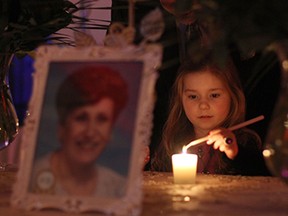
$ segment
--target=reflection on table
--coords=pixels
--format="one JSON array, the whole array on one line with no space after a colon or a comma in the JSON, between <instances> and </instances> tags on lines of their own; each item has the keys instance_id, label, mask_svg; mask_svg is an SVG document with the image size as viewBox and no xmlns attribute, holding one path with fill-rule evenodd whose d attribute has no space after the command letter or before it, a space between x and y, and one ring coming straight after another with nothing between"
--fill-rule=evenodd
<instances>
[{"instance_id":1,"label":"reflection on table","mask_svg":"<svg viewBox=\"0 0 288 216\"><path fill-rule=\"evenodd\" d=\"M142 212L141 216L156 216L160 215L173 216L199 215L204 216L219 215L223 216L248 215L255 216L259 215L264 216L276 216L288 215L288 185L275 177L256 177L240 176L210 175L198 174L195 185L177 185L173 183L173 178L172 173L144 172L143 180L143 197ZM12 208L9 203L13 184L17 175L15 171L8 171L4 172L0 172L0 216L15 216L19 215L32 216L75 216L80 214L65 213L57 211L40 211L24 212L18 209ZM96 216L101 214L82 214L86 216Z\"/></svg>"},{"instance_id":2,"label":"reflection on table","mask_svg":"<svg viewBox=\"0 0 288 216\"><path fill-rule=\"evenodd\" d=\"M143 201L143 216L157 215L178 216L199 215L203 216L207 215L231 216L239 215L243 216L249 215L254 216L259 215L263 216L288 215L288 186L279 179L275 177L259 177L237 176L215 175L210 175L198 174L196 178L196 185L177 185L173 184L173 177L172 173L154 173L148 172L144 174L144 191L145 195Z\"/></svg>"}]
</instances>

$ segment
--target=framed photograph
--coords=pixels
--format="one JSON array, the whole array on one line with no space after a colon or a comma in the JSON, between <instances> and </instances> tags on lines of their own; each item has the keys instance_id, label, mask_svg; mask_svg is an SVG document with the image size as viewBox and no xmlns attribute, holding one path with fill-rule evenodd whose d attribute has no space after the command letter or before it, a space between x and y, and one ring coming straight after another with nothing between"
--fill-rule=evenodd
<instances>
[{"instance_id":1,"label":"framed photograph","mask_svg":"<svg viewBox=\"0 0 288 216\"><path fill-rule=\"evenodd\" d=\"M152 123L154 103L154 88L157 77L157 68L161 65L162 52L161 45L149 45L141 47L132 46L125 49L106 47L87 47L83 48L44 46L39 48L36 53L33 93L29 105L29 115L25 120L21 145L21 152L20 165L10 204L16 207L28 210L49 210L54 209L63 211L80 213L89 212L97 212L116 215L137 215L141 213L142 190L142 173L144 165L145 149L149 143L152 130Z\"/></svg>"}]
</instances>

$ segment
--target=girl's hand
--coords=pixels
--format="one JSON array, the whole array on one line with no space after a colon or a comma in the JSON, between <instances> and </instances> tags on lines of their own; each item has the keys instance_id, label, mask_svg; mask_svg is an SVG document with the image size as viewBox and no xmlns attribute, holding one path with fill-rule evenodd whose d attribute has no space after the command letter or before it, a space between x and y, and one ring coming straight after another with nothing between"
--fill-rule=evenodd
<instances>
[{"instance_id":1,"label":"girl's hand","mask_svg":"<svg viewBox=\"0 0 288 216\"><path fill-rule=\"evenodd\" d=\"M238 152L238 146L236 138L233 132L228 129L222 128L218 128L220 129L216 129L209 132L209 138L207 142L208 145L213 145L214 150L215 149L219 149L221 152L225 152L226 156L230 159L234 159L237 156Z\"/></svg>"}]
</instances>

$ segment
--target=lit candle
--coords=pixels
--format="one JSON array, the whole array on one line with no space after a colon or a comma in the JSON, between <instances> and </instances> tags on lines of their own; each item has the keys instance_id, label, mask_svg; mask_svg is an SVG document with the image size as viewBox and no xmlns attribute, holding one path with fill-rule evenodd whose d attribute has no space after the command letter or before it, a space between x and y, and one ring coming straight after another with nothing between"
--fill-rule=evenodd
<instances>
[{"instance_id":1,"label":"lit candle","mask_svg":"<svg viewBox=\"0 0 288 216\"><path fill-rule=\"evenodd\" d=\"M198 158L196 154L191 154L183 153L181 154L176 154L172 155L173 174L174 178L174 183L177 184L194 184L196 179L197 165Z\"/></svg>"}]
</instances>

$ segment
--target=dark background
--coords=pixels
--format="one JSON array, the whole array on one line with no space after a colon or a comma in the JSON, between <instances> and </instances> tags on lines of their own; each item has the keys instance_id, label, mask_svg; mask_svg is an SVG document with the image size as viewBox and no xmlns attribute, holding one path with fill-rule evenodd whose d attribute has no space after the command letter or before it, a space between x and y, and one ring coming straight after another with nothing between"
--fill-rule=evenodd
<instances>
[{"instance_id":1,"label":"dark background","mask_svg":"<svg viewBox=\"0 0 288 216\"><path fill-rule=\"evenodd\" d=\"M256 53L248 58L241 57L235 47L231 44L231 54L239 71L239 75L243 85L244 92L246 96L247 104L247 119L253 118L259 115L264 115L265 119L259 123L249 126L259 134L264 143L274 105L276 103L280 84L281 74L280 66L275 55L260 53ZM141 42L143 38L139 32L139 23L144 16L156 7L160 8L163 14L165 22L165 30L161 38L157 42L162 44L164 49L162 67L158 70L159 78L155 87L156 95L156 99L154 111L153 130L150 146L151 153L151 157L153 157L155 147L158 145L161 139L163 125L168 115L169 98L171 87L175 79L180 62L178 29L176 25L174 17L163 9L159 1L151 0L152 1L138 2L135 5L135 24L137 32L135 42L137 44ZM21 126L25 117L29 99L31 95L33 82L32 79L33 65L33 60L27 56L23 59L14 58L9 76L11 91L18 116L20 121ZM128 6L126 1L116 0L112 2L112 22L121 22L128 25ZM148 162L146 169L149 169L150 165Z\"/></svg>"}]
</instances>

